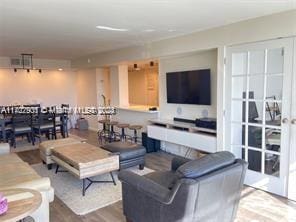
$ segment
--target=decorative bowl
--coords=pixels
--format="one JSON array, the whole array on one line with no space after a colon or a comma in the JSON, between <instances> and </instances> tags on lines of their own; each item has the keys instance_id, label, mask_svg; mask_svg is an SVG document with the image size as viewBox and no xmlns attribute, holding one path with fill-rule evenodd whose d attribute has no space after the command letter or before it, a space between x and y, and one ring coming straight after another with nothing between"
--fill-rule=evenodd
<instances>
[{"instance_id":1,"label":"decorative bowl","mask_svg":"<svg viewBox=\"0 0 296 222\"><path fill-rule=\"evenodd\" d=\"M1 215L7 212L8 208L8 202L6 198L0 193L0 215Z\"/></svg>"}]
</instances>

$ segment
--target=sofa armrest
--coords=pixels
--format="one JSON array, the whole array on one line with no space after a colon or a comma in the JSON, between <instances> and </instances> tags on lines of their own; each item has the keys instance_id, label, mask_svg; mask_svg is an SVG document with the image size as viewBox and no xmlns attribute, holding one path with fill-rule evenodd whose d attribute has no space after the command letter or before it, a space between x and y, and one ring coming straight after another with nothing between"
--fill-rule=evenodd
<instances>
[{"instance_id":1,"label":"sofa armrest","mask_svg":"<svg viewBox=\"0 0 296 222\"><path fill-rule=\"evenodd\" d=\"M7 154L11 153L10 152L10 147L8 143L0 143L0 155Z\"/></svg>"},{"instance_id":2,"label":"sofa armrest","mask_svg":"<svg viewBox=\"0 0 296 222\"><path fill-rule=\"evenodd\" d=\"M41 192L46 191L51 189L51 185L50 180L48 177L41 177L43 178L36 179L29 181L21 183L16 184L12 186L9 187L13 188L24 188L37 190Z\"/></svg>"},{"instance_id":3,"label":"sofa armrest","mask_svg":"<svg viewBox=\"0 0 296 222\"><path fill-rule=\"evenodd\" d=\"M183 157L174 157L171 164L171 169L172 171L176 171L179 167L189 161L191 160Z\"/></svg>"},{"instance_id":4,"label":"sofa armrest","mask_svg":"<svg viewBox=\"0 0 296 222\"><path fill-rule=\"evenodd\" d=\"M118 176L119 180L133 187L137 190L164 204L169 204L173 201L174 195L172 195L171 190L168 189L143 176L140 176L136 174L129 171L124 170L120 172Z\"/></svg>"}]
</instances>

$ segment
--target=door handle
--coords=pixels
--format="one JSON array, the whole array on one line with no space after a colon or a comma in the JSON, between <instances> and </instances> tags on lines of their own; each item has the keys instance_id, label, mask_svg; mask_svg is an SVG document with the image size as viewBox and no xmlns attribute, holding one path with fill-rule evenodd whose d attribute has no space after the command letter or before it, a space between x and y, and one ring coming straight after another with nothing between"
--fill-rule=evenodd
<instances>
[{"instance_id":1,"label":"door handle","mask_svg":"<svg viewBox=\"0 0 296 222\"><path fill-rule=\"evenodd\" d=\"M285 124L289 122L290 121L286 118L285 117L282 121L283 124Z\"/></svg>"},{"instance_id":2,"label":"door handle","mask_svg":"<svg viewBox=\"0 0 296 222\"><path fill-rule=\"evenodd\" d=\"M296 119L294 119L290 122L295 125L296 123Z\"/></svg>"}]
</instances>

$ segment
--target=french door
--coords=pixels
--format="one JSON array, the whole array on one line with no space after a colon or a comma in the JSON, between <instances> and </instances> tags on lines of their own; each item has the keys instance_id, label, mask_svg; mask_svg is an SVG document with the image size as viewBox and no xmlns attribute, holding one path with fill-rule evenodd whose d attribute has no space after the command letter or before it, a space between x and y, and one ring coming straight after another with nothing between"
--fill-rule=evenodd
<instances>
[{"instance_id":1,"label":"french door","mask_svg":"<svg viewBox=\"0 0 296 222\"><path fill-rule=\"evenodd\" d=\"M235 154L239 158L245 159L249 164L246 176L245 184L277 194L283 196L288 196L290 160L289 155L291 144L292 75L293 71L293 48L294 43L292 38L281 39L254 43L228 47L226 58L226 72L225 115L225 147Z\"/></svg>"}]
</instances>

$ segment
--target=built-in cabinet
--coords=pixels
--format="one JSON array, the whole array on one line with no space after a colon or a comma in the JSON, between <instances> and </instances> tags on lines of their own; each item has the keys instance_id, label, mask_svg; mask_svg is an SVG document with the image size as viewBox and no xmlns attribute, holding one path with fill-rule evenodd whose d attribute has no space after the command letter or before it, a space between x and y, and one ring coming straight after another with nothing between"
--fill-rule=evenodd
<instances>
[{"instance_id":1,"label":"built-in cabinet","mask_svg":"<svg viewBox=\"0 0 296 222\"><path fill-rule=\"evenodd\" d=\"M228 47L226 51L225 102L225 115L224 119L225 129L225 149L229 150L234 153L237 157L245 159L249 164L245 182L248 185L274 193L292 199L296 200L296 137L296 96L295 59L296 53L294 48L295 42L295 38L284 38L280 39L259 42Z\"/></svg>"},{"instance_id":2,"label":"built-in cabinet","mask_svg":"<svg viewBox=\"0 0 296 222\"><path fill-rule=\"evenodd\" d=\"M178 122L177 121L160 119L152 119L147 127L148 137L152 138L166 142L179 145L200 151L208 153L212 153L217 151L217 146L216 131L211 129L201 128L196 127L195 124Z\"/></svg>"}]
</instances>

